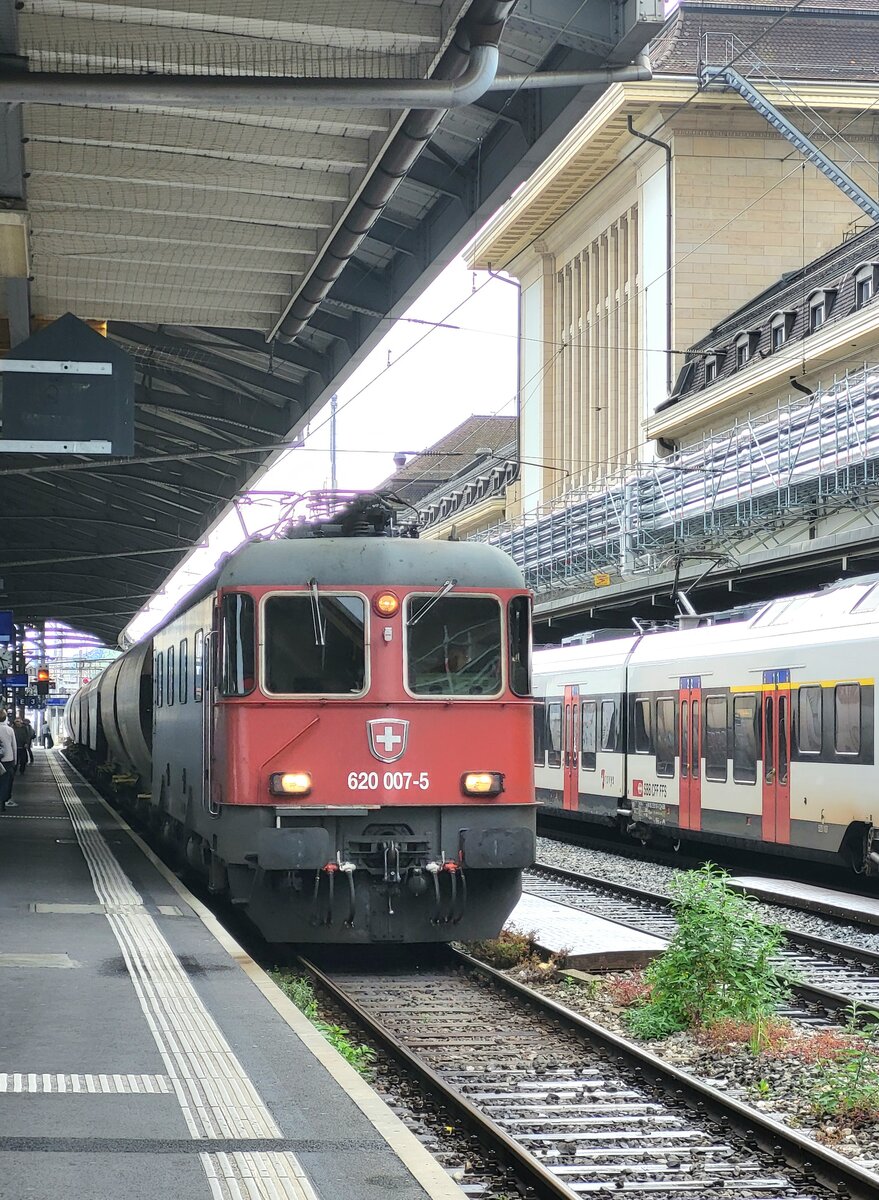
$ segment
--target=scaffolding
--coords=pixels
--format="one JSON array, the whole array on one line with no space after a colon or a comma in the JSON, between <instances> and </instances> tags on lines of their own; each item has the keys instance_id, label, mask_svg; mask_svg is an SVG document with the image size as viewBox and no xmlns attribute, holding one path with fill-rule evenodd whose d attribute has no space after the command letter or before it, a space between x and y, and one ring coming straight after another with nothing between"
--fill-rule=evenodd
<instances>
[{"instance_id":1,"label":"scaffolding","mask_svg":"<svg viewBox=\"0 0 879 1200\"><path fill-rule=\"evenodd\" d=\"M863 364L807 396L789 396L768 413L737 419L726 431L710 433L663 459L620 468L598 484L571 491L518 519L503 523L473 537L504 549L521 566L529 586L543 599L555 592L595 588L595 575L634 577L666 570L685 557L735 561L735 550L748 540L752 550L799 524L806 539L813 537L817 524L841 509L854 509L866 514L879 504L879 364Z\"/></svg>"}]
</instances>

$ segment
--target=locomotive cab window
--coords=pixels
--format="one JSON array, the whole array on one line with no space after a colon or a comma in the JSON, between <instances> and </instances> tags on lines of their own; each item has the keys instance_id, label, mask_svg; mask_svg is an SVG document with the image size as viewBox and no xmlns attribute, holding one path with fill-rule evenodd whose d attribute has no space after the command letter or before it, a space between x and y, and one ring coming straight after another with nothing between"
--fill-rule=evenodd
<instances>
[{"instance_id":1,"label":"locomotive cab window","mask_svg":"<svg viewBox=\"0 0 879 1200\"><path fill-rule=\"evenodd\" d=\"M254 671L254 646L255 638L253 597L246 593L230 593L223 597L221 619L222 691L225 696L240 696L252 691L255 684Z\"/></svg>"},{"instance_id":2,"label":"locomotive cab window","mask_svg":"<svg viewBox=\"0 0 879 1200\"><path fill-rule=\"evenodd\" d=\"M531 692L530 649L531 627L530 599L524 595L511 599L508 609L510 660L510 688L517 696L528 696Z\"/></svg>"},{"instance_id":3,"label":"locomotive cab window","mask_svg":"<svg viewBox=\"0 0 879 1200\"><path fill-rule=\"evenodd\" d=\"M856 683L838 684L835 689L835 748L837 755L856 755L860 753L860 685Z\"/></svg>"},{"instance_id":4,"label":"locomotive cab window","mask_svg":"<svg viewBox=\"0 0 879 1200\"><path fill-rule=\"evenodd\" d=\"M264 686L266 691L275 694L318 694L347 695L362 694L366 684L366 604L359 596L326 594L319 590L316 594L274 595L266 599L264 611Z\"/></svg>"},{"instance_id":5,"label":"locomotive cab window","mask_svg":"<svg viewBox=\"0 0 879 1200\"><path fill-rule=\"evenodd\" d=\"M406 660L407 686L415 695L495 696L500 692L502 677L501 607L497 600L487 597L433 594L412 596L407 600Z\"/></svg>"}]
</instances>

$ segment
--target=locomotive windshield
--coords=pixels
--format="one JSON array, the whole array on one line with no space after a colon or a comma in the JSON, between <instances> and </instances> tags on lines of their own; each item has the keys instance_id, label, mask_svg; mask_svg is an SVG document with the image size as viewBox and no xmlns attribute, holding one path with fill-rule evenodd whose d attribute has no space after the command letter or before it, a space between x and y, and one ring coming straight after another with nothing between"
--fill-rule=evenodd
<instances>
[{"instance_id":1,"label":"locomotive windshield","mask_svg":"<svg viewBox=\"0 0 879 1200\"><path fill-rule=\"evenodd\" d=\"M363 692L365 679L365 604L360 597L321 594L319 600L324 644L315 635L314 598L311 594L272 596L266 601L264 625L265 647L265 691L278 694L357 694Z\"/></svg>"},{"instance_id":2,"label":"locomotive windshield","mask_svg":"<svg viewBox=\"0 0 879 1200\"><path fill-rule=\"evenodd\" d=\"M501 608L496 599L452 594L439 599L435 595L411 597L408 602L407 684L411 692L421 695L496 695L501 689Z\"/></svg>"}]
</instances>

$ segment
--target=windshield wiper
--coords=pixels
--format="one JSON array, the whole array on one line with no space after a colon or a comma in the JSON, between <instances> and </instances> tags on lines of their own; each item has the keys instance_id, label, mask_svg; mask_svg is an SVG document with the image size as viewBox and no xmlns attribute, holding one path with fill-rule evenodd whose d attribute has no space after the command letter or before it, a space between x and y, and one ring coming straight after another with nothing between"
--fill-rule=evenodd
<instances>
[{"instance_id":1,"label":"windshield wiper","mask_svg":"<svg viewBox=\"0 0 879 1200\"><path fill-rule=\"evenodd\" d=\"M315 638L315 645L323 647L326 645L325 626L321 610L318 588L318 583L315 577L308 581L310 590L313 626Z\"/></svg>"},{"instance_id":2,"label":"windshield wiper","mask_svg":"<svg viewBox=\"0 0 879 1200\"><path fill-rule=\"evenodd\" d=\"M439 592L430 597L424 606L416 615L411 617L408 622L409 627L413 626L424 617L427 612L440 600L444 597L456 586L458 581L455 579L448 579L443 585Z\"/></svg>"}]
</instances>

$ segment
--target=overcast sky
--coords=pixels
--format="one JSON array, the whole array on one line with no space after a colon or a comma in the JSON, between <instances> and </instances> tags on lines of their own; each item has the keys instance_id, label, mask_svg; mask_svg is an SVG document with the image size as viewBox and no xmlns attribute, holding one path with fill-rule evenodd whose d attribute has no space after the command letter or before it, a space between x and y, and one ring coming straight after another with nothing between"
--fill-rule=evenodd
<instances>
[{"instance_id":1,"label":"overcast sky","mask_svg":"<svg viewBox=\"0 0 879 1200\"><path fill-rule=\"evenodd\" d=\"M421 452L472 414L515 414L517 289L482 272L473 273L457 258L404 315L425 322L446 322L454 328L438 328L409 321L396 321L378 347L338 391L337 442L337 486L342 489L369 489L394 472L393 456L397 451ZM243 521L250 533L269 527L277 518L279 497L257 499L222 518L206 540L207 544L194 550L167 580L165 586L129 625L125 634L135 642L150 632L178 600L210 573L220 556L244 541ZM288 452L257 481L256 489L293 494L330 486L329 405L313 416L304 447Z\"/></svg>"}]
</instances>

